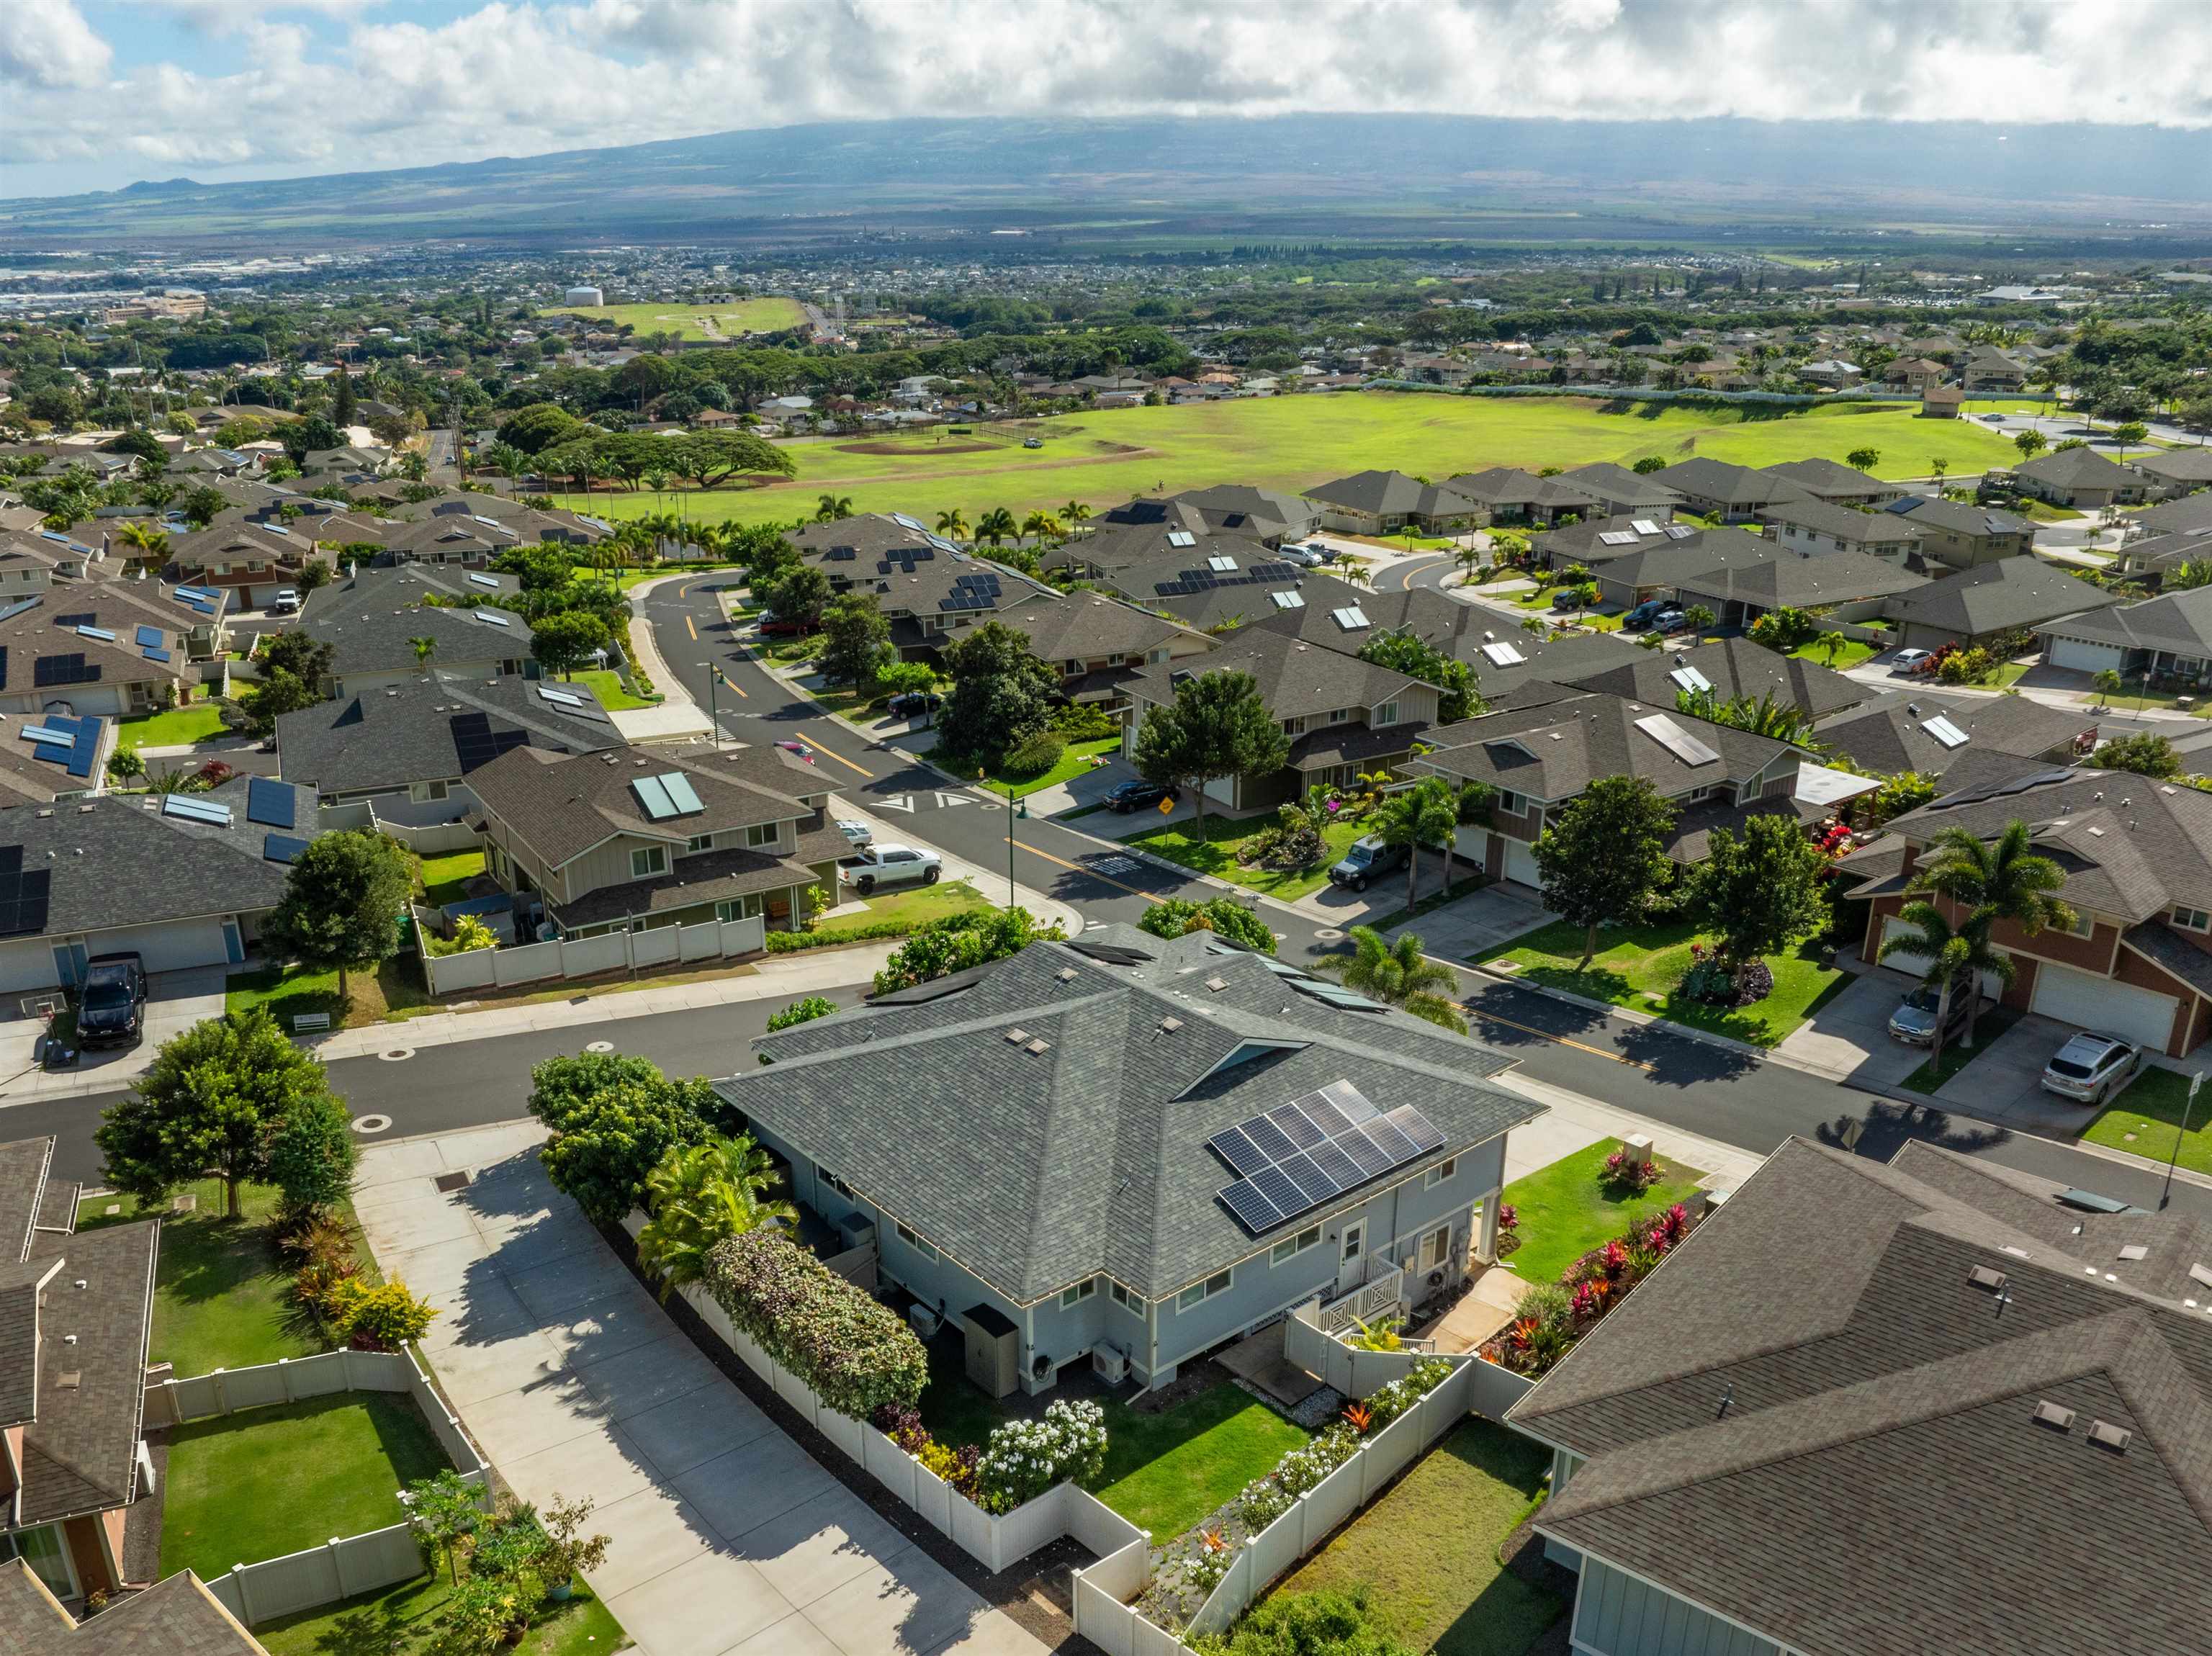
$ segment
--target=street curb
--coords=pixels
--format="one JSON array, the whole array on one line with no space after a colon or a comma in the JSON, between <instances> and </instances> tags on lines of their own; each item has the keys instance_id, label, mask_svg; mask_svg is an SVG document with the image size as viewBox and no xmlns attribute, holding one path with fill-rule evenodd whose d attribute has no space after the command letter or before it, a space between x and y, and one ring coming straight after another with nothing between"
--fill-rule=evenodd
<instances>
[{"instance_id":1,"label":"street curb","mask_svg":"<svg viewBox=\"0 0 2212 1656\"><path fill-rule=\"evenodd\" d=\"M1660 1027L1663 1032L1712 1047L1761 1060L1781 1063L1782 1066L1833 1082L1844 1079L1833 1072L1778 1057L1774 1051L1707 1032L1654 1015L1520 979L1513 974L1498 972L1486 964L1452 962L1493 981L1511 986L1570 1004L1620 1018L1638 1027Z\"/></svg>"}]
</instances>

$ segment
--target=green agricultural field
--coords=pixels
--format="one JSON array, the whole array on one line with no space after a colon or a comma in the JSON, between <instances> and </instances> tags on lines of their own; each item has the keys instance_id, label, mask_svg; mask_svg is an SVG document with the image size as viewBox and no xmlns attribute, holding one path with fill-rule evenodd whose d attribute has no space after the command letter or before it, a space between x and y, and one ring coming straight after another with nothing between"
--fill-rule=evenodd
<instances>
[{"instance_id":1,"label":"green agricultural field","mask_svg":"<svg viewBox=\"0 0 2212 1656\"><path fill-rule=\"evenodd\" d=\"M687 341L732 339L748 332L775 332L798 327L806 320L798 300L779 297L750 299L711 306L689 306L675 302L617 305L599 307L560 306L540 312L541 315L580 315L616 325L629 325L641 336L669 331Z\"/></svg>"},{"instance_id":2,"label":"green agricultural field","mask_svg":"<svg viewBox=\"0 0 2212 1656\"><path fill-rule=\"evenodd\" d=\"M1911 405L1838 405L1801 415L1745 420L1739 412L1572 398L1503 399L1372 391L1109 410L974 429L800 440L786 446L798 468L794 478L761 488L690 494L684 506L693 518L751 522L811 516L822 493L849 498L854 513L905 511L926 519L956 507L969 518L1001 505L1019 514L1079 500L1098 510L1140 494L1235 481L1296 491L1365 468L1394 468L1436 478L1502 464L1528 467L1705 456L1753 466L1809 457L1838 459L1863 445L1878 450L1882 476L1923 476L1933 456L1944 456L1954 474L2018 461L2006 438L1967 422L1921 420ZM656 509L643 492L562 496L562 503L606 515L631 516Z\"/></svg>"}]
</instances>

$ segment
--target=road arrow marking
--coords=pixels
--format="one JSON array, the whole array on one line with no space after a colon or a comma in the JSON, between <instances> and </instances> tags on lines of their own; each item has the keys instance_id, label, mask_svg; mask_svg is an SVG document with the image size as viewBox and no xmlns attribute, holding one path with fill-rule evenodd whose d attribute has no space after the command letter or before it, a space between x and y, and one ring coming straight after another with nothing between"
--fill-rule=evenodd
<instances>
[{"instance_id":1,"label":"road arrow marking","mask_svg":"<svg viewBox=\"0 0 2212 1656\"><path fill-rule=\"evenodd\" d=\"M912 794L903 794L894 799L886 798L875 802L878 808L896 810L913 815L916 808Z\"/></svg>"}]
</instances>

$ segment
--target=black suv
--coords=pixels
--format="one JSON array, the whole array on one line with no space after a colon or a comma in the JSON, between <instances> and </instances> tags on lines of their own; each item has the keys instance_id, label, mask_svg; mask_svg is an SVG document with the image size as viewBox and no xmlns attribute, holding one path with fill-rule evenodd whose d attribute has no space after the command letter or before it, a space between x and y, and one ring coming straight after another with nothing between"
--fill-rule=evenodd
<instances>
[{"instance_id":1,"label":"black suv","mask_svg":"<svg viewBox=\"0 0 2212 1656\"><path fill-rule=\"evenodd\" d=\"M1403 845L1390 846L1371 834L1354 842L1347 850L1345 856L1327 871L1331 883L1358 893L1365 890L1370 880L1403 867L1408 858L1408 847Z\"/></svg>"},{"instance_id":2,"label":"black suv","mask_svg":"<svg viewBox=\"0 0 2212 1656\"><path fill-rule=\"evenodd\" d=\"M95 956L89 961L81 992L77 1023L77 1045L85 1048L103 1046L137 1046L143 1038L143 1009L149 995L142 959L136 952Z\"/></svg>"},{"instance_id":3,"label":"black suv","mask_svg":"<svg viewBox=\"0 0 2212 1656\"><path fill-rule=\"evenodd\" d=\"M1179 798L1179 789L1139 779L1121 783L1109 792L1102 802L1117 814L1129 814L1142 809L1155 808L1164 801L1172 801Z\"/></svg>"},{"instance_id":4,"label":"black suv","mask_svg":"<svg viewBox=\"0 0 2212 1656\"><path fill-rule=\"evenodd\" d=\"M914 691L896 695L890 698L887 704L887 711L891 717L914 718L932 713L942 704L942 697L935 693Z\"/></svg>"}]
</instances>

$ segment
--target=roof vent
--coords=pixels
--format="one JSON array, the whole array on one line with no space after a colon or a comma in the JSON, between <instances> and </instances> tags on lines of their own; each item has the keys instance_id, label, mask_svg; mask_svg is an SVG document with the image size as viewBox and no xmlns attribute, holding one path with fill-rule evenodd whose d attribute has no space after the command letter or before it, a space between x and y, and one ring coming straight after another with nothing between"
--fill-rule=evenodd
<instances>
[{"instance_id":1,"label":"roof vent","mask_svg":"<svg viewBox=\"0 0 2212 1656\"><path fill-rule=\"evenodd\" d=\"M1184 1026L1182 1020L1172 1016L1163 1018L1158 1027L1161 1033L1171 1034L1178 1031Z\"/></svg>"},{"instance_id":2,"label":"roof vent","mask_svg":"<svg viewBox=\"0 0 2212 1656\"><path fill-rule=\"evenodd\" d=\"M2148 1250L2146 1245L2132 1244L2119 1248L2118 1256L2121 1260L2129 1261L2142 1260L2147 1257Z\"/></svg>"},{"instance_id":3,"label":"roof vent","mask_svg":"<svg viewBox=\"0 0 2212 1656\"><path fill-rule=\"evenodd\" d=\"M2202 1263L2195 1263L2191 1265L2188 1274L2192 1280L2207 1286L2212 1286L2212 1268Z\"/></svg>"},{"instance_id":4,"label":"roof vent","mask_svg":"<svg viewBox=\"0 0 2212 1656\"><path fill-rule=\"evenodd\" d=\"M2062 1433L2069 1430L2075 1417L2075 1410L2047 1400L2038 1402L2033 1417L2037 1423L2051 1428Z\"/></svg>"},{"instance_id":5,"label":"roof vent","mask_svg":"<svg viewBox=\"0 0 2212 1656\"><path fill-rule=\"evenodd\" d=\"M1205 986L1211 992L1218 993L1228 986L1225 980L1217 975L1210 977L1205 980Z\"/></svg>"},{"instance_id":6,"label":"roof vent","mask_svg":"<svg viewBox=\"0 0 2212 1656\"><path fill-rule=\"evenodd\" d=\"M2132 1438L2132 1430L2098 1419L2089 1427L2088 1438L2093 1444L2117 1453L2124 1453Z\"/></svg>"},{"instance_id":7,"label":"roof vent","mask_svg":"<svg viewBox=\"0 0 2212 1656\"><path fill-rule=\"evenodd\" d=\"M70 1370L60 1372L56 1377L55 1383L58 1389L70 1390L81 1389L82 1371Z\"/></svg>"},{"instance_id":8,"label":"roof vent","mask_svg":"<svg viewBox=\"0 0 2212 1656\"><path fill-rule=\"evenodd\" d=\"M1079 974L1073 967L1063 967L1056 975L1058 980L1063 983L1071 982L1076 980Z\"/></svg>"},{"instance_id":9,"label":"roof vent","mask_svg":"<svg viewBox=\"0 0 2212 1656\"><path fill-rule=\"evenodd\" d=\"M1041 1038L1030 1040L1024 1048L1026 1052L1033 1056L1041 1054L1050 1049L1050 1043Z\"/></svg>"},{"instance_id":10,"label":"roof vent","mask_svg":"<svg viewBox=\"0 0 2212 1656\"><path fill-rule=\"evenodd\" d=\"M1970 1270L1969 1281L1971 1285L1991 1292L1998 1291L2004 1287L2008 1280L2006 1274L1992 1267L1985 1265L1976 1265Z\"/></svg>"},{"instance_id":11,"label":"roof vent","mask_svg":"<svg viewBox=\"0 0 2212 1656\"><path fill-rule=\"evenodd\" d=\"M1005 1031L1003 1038L1010 1045L1020 1046L1030 1039L1028 1032L1018 1027L1013 1027Z\"/></svg>"}]
</instances>

